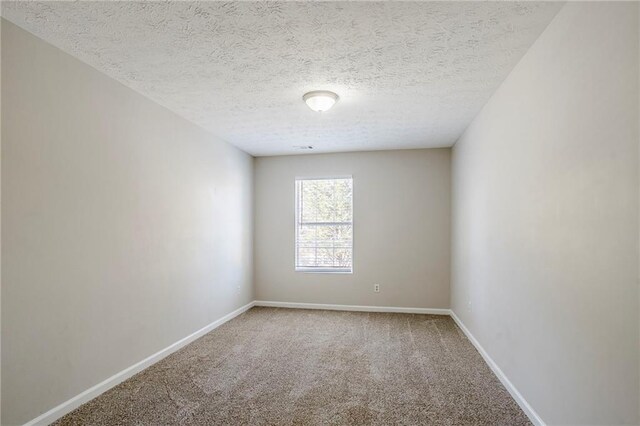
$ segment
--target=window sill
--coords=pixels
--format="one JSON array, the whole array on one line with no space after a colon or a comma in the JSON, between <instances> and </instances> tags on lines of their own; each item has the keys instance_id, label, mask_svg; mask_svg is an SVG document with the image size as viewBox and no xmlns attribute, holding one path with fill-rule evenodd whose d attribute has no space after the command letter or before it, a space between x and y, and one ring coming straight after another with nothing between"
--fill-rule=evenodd
<instances>
[{"instance_id":1,"label":"window sill","mask_svg":"<svg viewBox=\"0 0 640 426\"><path fill-rule=\"evenodd\" d=\"M325 269L303 268L297 268L296 267L295 272L309 273L330 274L353 274L353 270L347 270Z\"/></svg>"}]
</instances>

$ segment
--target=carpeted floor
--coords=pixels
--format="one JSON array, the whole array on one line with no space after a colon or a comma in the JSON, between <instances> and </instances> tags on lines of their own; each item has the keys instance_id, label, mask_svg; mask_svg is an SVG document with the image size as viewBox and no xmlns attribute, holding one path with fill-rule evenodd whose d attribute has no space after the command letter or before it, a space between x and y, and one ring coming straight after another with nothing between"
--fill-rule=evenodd
<instances>
[{"instance_id":1,"label":"carpeted floor","mask_svg":"<svg viewBox=\"0 0 640 426\"><path fill-rule=\"evenodd\" d=\"M60 419L56 425L240 425L342 425L346 424L461 425L529 425L529 421L471 344L448 316L261 308L254 308Z\"/></svg>"}]
</instances>

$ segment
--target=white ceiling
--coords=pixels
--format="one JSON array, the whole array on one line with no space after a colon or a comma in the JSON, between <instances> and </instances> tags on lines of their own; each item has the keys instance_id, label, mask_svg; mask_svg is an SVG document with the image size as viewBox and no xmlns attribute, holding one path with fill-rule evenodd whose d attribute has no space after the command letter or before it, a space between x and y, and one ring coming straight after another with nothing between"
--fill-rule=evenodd
<instances>
[{"instance_id":1,"label":"white ceiling","mask_svg":"<svg viewBox=\"0 0 640 426\"><path fill-rule=\"evenodd\" d=\"M305 153L294 146L311 145L315 152L328 152L451 146L561 7L560 3L521 2L207 2L174 1L159 2L2 2L2 16L253 155ZM339 94L341 100L328 113L314 113L300 99L306 91L326 88Z\"/></svg>"}]
</instances>

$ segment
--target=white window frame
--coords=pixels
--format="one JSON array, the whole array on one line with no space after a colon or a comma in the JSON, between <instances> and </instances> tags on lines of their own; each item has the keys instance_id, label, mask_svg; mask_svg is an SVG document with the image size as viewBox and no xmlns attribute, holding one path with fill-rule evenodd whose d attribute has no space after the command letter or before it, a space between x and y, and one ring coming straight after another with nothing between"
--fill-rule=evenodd
<instances>
[{"instance_id":1,"label":"white window frame","mask_svg":"<svg viewBox=\"0 0 640 426\"><path fill-rule=\"evenodd\" d=\"M294 268L295 272L310 273L345 274L353 274L354 268L354 242L355 236L354 213L355 208L353 203L354 193L354 179L352 175L333 175L331 176L315 176L295 177L294 182L294 226L295 230L294 243ZM352 229L351 248L351 269L339 268L315 267L298 267L298 246L298 219L299 215L297 191L297 182L305 180L335 180L338 179L351 179L352 186L351 197L351 225Z\"/></svg>"}]
</instances>

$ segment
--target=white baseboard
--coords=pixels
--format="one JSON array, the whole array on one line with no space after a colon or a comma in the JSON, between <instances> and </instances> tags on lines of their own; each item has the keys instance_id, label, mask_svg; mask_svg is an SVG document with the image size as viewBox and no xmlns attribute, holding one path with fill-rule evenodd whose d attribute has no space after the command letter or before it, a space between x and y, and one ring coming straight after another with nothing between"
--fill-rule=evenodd
<instances>
[{"instance_id":1,"label":"white baseboard","mask_svg":"<svg viewBox=\"0 0 640 426\"><path fill-rule=\"evenodd\" d=\"M119 372L100 383L86 390L78 395L55 407L25 424L24 426L48 425L87 402L164 358L204 335L228 321L243 313L254 306L255 301L239 308L186 337L137 363Z\"/></svg>"},{"instance_id":2,"label":"white baseboard","mask_svg":"<svg viewBox=\"0 0 640 426\"><path fill-rule=\"evenodd\" d=\"M329 304L301 303L289 302L261 301L254 301L255 306L288 308L311 309L327 310L350 311L373 312L409 313L424 314L446 315L450 315L450 309L424 308L394 307L372 306L351 305Z\"/></svg>"},{"instance_id":3,"label":"white baseboard","mask_svg":"<svg viewBox=\"0 0 640 426\"><path fill-rule=\"evenodd\" d=\"M24 426L48 425L87 402L185 346L223 324L255 306L308 309L373 312L410 313L423 314L450 315L456 323L475 347L492 370L535 426L545 426L545 423L519 392L453 311L449 309L419 308L370 306L284 302L266 301L254 301L243 306L169 346L120 372L28 422Z\"/></svg>"},{"instance_id":4,"label":"white baseboard","mask_svg":"<svg viewBox=\"0 0 640 426\"><path fill-rule=\"evenodd\" d=\"M546 424L510 381L504 373L477 340L466 327L463 322L459 319L453 310L451 310L450 315L459 327L478 351L494 373L499 379L533 424L537 426L545 426Z\"/></svg>"}]
</instances>

